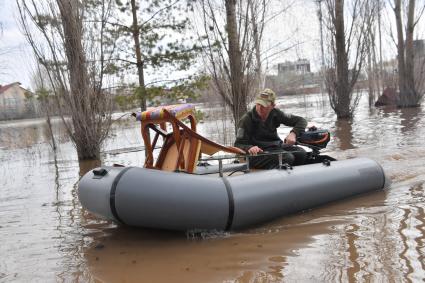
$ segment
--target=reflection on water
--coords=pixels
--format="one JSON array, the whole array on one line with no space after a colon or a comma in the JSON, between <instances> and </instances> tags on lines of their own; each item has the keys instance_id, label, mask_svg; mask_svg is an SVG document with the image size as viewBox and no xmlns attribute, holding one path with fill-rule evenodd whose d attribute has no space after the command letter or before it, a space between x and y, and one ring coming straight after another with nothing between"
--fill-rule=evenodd
<instances>
[{"instance_id":1,"label":"reflection on water","mask_svg":"<svg viewBox=\"0 0 425 283\"><path fill-rule=\"evenodd\" d=\"M0 123L0 231L0 255L0 282L100 281L105 282L309 282L359 281L364 282L416 282L425 280L424 242L425 222L425 150L422 140L425 135L424 109L368 109L366 96L361 101L353 121L337 121L332 111L317 96L292 96L278 100L278 107L287 112L307 117L311 124L331 130L332 139L326 152L340 159L363 155L376 159L384 168L394 183L390 189L334 203L299 214L282 218L246 231L226 233L220 232L198 232L180 233L128 228L100 219L81 208L77 196L77 184L79 177L89 170L102 164L142 165L144 160L138 124L128 120L115 123L110 138L105 142L102 160L78 163L75 151L58 120L52 122L60 148L54 152L49 144L46 126L43 120ZM210 119L199 126L200 132L216 140L230 144L232 133L222 133L225 127L232 129L232 125L224 119ZM221 109L204 109L213 118ZM289 129L281 128L278 134L285 135Z\"/></svg>"},{"instance_id":2,"label":"reflection on water","mask_svg":"<svg viewBox=\"0 0 425 283\"><path fill-rule=\"evenodd\" d=\"M86 160L84 161L79 161L79 166L80 170L79 171L79 176L81 177L91 170L92 169L101 166L101 160Z\"/></svg>"},{"instance_id":3,"label":"reflection on water","mask_svg":"<svg viewBox=\"0 0 425 283\"><path fill-rule=\"evenodd\" d=\"M355 147L352 144L352 138L353 140L352 133L352 122L348 120L337 120L335 123L335 127L334 134L336 138L337 136L339 143L339 148L342 150L351 149Z\"/></svg>"},{"instance_id":4,"label":"reflection on water","mask_svg":"<svg viewBox=\"0 0 425 283\"><path fill-rule=\"evenodd\" d=\"M420 108L406 108L398 110L400 111L400 117L401 131L405 137L409 137L410 134L414 135L417 129L419 123L417 123L421 120L422 116L421 117L422 109Z\"/></svg>"}]
</instances>

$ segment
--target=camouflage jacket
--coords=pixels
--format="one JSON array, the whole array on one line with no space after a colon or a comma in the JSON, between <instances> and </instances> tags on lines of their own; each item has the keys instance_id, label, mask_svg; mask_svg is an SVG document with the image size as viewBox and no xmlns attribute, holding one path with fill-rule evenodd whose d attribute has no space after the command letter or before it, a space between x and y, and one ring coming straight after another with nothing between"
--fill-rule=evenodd
<instances>
[{"instance_id":1,"label":"camouflage jacket","mask_svg":"<svg viewBox=\"0 0 425 283\"><path fill-rule=\"evenodd\" d=\"M272 109L265 122L261 120L254 107L254 108L246 113L239 122L236 139L234 145L246 151L253 146L257 146L263 149L276 145L280 145L283 141L278 137L277 129L281 124L292 127L291 133L294 132L297 136L304 131L307 125L307 121L303 118L299 116L284 113L284 112L276 108Z\"/></svg>"}]
</instances>

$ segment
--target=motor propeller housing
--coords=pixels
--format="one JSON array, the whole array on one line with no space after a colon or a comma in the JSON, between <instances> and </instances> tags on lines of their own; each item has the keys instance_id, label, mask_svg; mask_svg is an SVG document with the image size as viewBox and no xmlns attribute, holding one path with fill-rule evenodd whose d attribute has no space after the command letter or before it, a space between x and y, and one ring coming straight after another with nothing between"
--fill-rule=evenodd
<instances>
[{"instance_id":1,"label":"motor propeller housing","mask_svg":"<svg viewBox=\"0 0 425 283\"><path fill-rule=\"evenodd\" d=\"M319 149L325 149L327 145L330 140L330 133L328 130L324 129L317 129L316 127L312 127L297 137L297 142L303 145L312 146L313 146Z\"/></svg>"}]
</instances>

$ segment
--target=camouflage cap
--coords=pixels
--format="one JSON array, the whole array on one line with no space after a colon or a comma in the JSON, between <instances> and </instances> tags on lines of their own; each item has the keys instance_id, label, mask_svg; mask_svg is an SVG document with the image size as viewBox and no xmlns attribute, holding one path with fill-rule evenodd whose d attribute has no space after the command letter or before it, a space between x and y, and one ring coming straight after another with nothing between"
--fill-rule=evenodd
<instances>
[{"instance_id":1,"label":"camouflage cap","mask_svg":"<svg viewBox=\"0 0 425 283\"><path fill-rule=\"evenodd\" d=\"M258 94L255 100L255 103L258 104L263 105L261 106L267 107L275 103L276 95L274 91L270 89L266 88Z\"/></svg>"}]
</instances>

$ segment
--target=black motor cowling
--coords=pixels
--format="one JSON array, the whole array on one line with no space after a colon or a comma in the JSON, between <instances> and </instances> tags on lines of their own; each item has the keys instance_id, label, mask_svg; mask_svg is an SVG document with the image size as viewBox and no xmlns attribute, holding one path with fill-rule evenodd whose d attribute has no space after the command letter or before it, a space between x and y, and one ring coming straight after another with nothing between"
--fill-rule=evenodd
<instances>
[{"instance_id":1,"label":"black motor cowling","mask_svg":"<svg viewBox=\"0 0 425 283\"><path fill-rule=\"evenodd\" d=\"M324 129L318 129L314 127L312 127L307 130L297 137L297 142L301 144L313 146L322 149L326 148L327 145L330 140L330 133L328 130Z\"/></svg>"}]
</instances>

